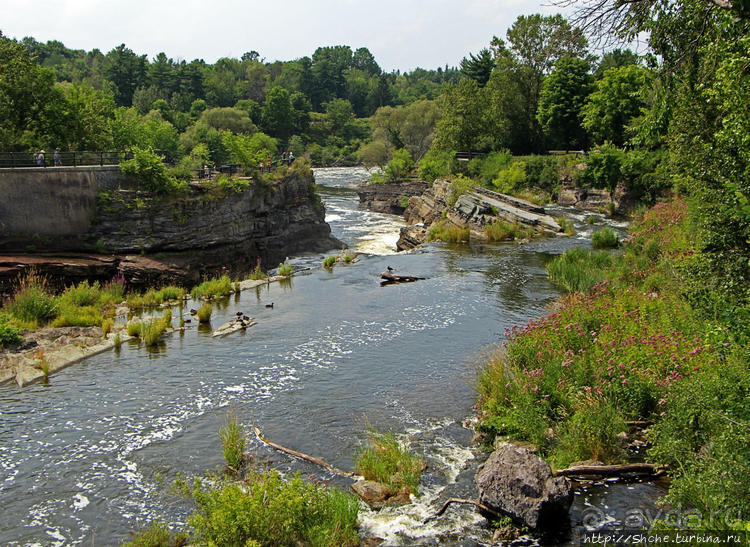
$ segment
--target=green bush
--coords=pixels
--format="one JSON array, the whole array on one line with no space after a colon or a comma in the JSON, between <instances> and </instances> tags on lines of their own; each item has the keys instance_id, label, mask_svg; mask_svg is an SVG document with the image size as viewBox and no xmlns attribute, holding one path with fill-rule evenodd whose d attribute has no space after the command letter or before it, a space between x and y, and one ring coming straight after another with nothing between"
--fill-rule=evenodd
<instances>
[{"instance_id":1,"label":"green bush","mask_svg":"<svg viewBox=\"0 0 750 547\"><path fill-rule=\"evenodd\" d=\"M596 284L605 280L609 277L607 270L613 266L613 258L610 253L603 251L592 251L579 248L573 248L567 250L561 255L554 258L547 264L546 268L551 280L569 291L586 292Z\"/></svg>"},{"instance_id":2,"label":"green bush","mask_svg":"<svg viewBox=\"0 0 750 547\"><path fill-rule=\"evenodd\" d=\"M90 284L86 279L78 284L70 286L64 291L60 297L60 302L68 303L77 306L92 306L98 304L101 293L101 289L98 282Z\"/></svg>"},{"instance_id":3,"label":"green bush","mask_svg":"<svg viewBox=\"0 0 750 547\"><path fill-rule=\"evenodd\" d=\"M356 459L356 469L365 479L379 482L388 486L393 493L405 492L417 495L421 475L424 468L423 462L416 456L409 453L407 449L398 441L392 433L380 433L371 429L368 433L369 446L361 449Z\"/></svg>"},{"instance_id":4,"label":"green bush","mask_svg":"<svg viewBox=\"0 0 750 547\"><path fill-rule=\"evenodd\" d=\"M620 243L619 237L611 227L606 227L602 229L594 232L591 239L593 247L596 249L607 249L619 247Z\"/></svg>"},{"instance_id":5,"label":"green bush","mask_svg":"<svg viewBox=\"0 0 750 547\"><path fill-rule=\"evenodd\" d=\"M0 314L0 348L21 343L23 339L18 328L8 323L7 315L3 314Z\"/></svg>"},{"instance_id":6,"label":"green bush","mask_svg":"<svg viewBox=\"0 0 750 547\"><path fill-rule=\"evenodd\" d=\"M336 261L336 256L329 256L325 258L324 259L322 264L324 268L329 269L330 269L335 265Z\"/></svg>"},{"instance_id":7,"label":"green bush","mask_svg":"<svg viewBox=\"0 0 750 547\"><path fill-rule=\"evenodd\" d=\"M515 161L506 168L499 171L492 182L495 187L499 192L508 193L521 186L526 182L526 164L522 161Z\"/></svg>"},{"instance_id":8,"label":"green bush","mask_svg":"<svg viewBox=\"0 0 750 547\"><path fill-rule=\"evenodd\" d=\"M197 316L200 323L209 323L212 313L212 307L210 304L206 303L199 308L197 312Z\"/></svg>"},{"instance_id":9,"label":"green bush","mask_svg":"<svg viewBox=\"0 0 750 547\"><path fill-rule=\"evenodd\" d=\"M451 179L450 186L450 193L446 200L449 207L454 207L459 197L465 193L471 191L475 186L475 181L462 175L458 175Z\"/></svg>"},{"instance_id":10,"label":"green bush","mask_svg":"<svg viewBox=\"0 0 750 547\"><path fill-rule=\"evenodd\" d=\"M219 429L219 436L222 442L222 450L227 467L234 472L238 473L242 470L244 461L244 450L246 443L246 439L241 425L240 425L234 412L230 411L227 416L226 424Z\"/></svg>"},{"instance_id":11,"label":"green bush","mask_svg":"<svg viewBox=\"0 0 750 547\"><path fill-rule=\"evenodd\" d=\"M406 149L398 149L393 153L393 157L386 167L384 180L387 182L396 182L404 180L408 178L415 165L409 153Z\"/></svg>"},{"instance_id":12,"label":"green bush","mask_svg":"<svg viewBox=\"0 0 750 547\"><path fill-rule=\"evenodd\" d=\"M123 174L137 178L145 189L157 193L170 193L184 188L184 184L180 184L171 174L163 162L164 158L155 153L152 149L146 149L137 147L133 149L133 158L120 164L120 168Z\"/></svg>"},{"instance_id":13,"label":"green bush","mask_svg":"<svg viewBox=\"0 0 750 547\"><path fill-rule=\"evenodd\" d=\"M451 151L439 151L432 149L419 161L419 178L430 183L440 178L448 178L455 170L456 163L455 156L455 152Z\"/></svg>"},{"instance_id":14,"label":"green bush","mask_svg":"<svg viewBox=\"0 0 750 547\"><path fill-rule=\"evenodd\" d=\"M57 312L57 308L56 299L51 295L47 293L43 285L29 284L20 288L6 308L8 314L25 322L36 323L43 325L56 316Z\"/></svg>"},{"instance_id":15,"label":"green bush","mask_svg":"<svg viewBox=\"0 0 750 547\"><path fill-rule=\"evenodd\" d=\"M581 176L580 180L583 185L596 188L606 189L613 192L618 182L623 178L622 171L622 167L625 155L623 151L610 144L605 144L600 146L598 151L593 152L589 155L585 169Z\"/></svg>"},{"instance_id":16,"label":"green bush","mask_svg":"<svg viewBox=\"0 0 750 547\"><path fill-rule=\"evenodd\" d=\"M281 545L342 546L355 546L359 544L357 529L358 499L335 488L328 488L305 482L297 475L288 480L283 480L277 471L273 470L262 474L253 472L244 483L224 483L215 488L205 489L198 485L192 493L198 509L187 520L194 530L197 544L275 547Z\"/></svg>"},{"instance_id":17,"label":"green bush","mask_svg":"<svg viewBox=\"0 0 750 547\"><path fill-rule=\"evenodd\" d=\"M511 153L507 150L492 152L483 158L477 158L469 162L469 169L472 174L477 175L481 184L486 187L492 187L493 181L498 175L499 172L507 168L511 162Z\"/></svg>"}]
</instances>

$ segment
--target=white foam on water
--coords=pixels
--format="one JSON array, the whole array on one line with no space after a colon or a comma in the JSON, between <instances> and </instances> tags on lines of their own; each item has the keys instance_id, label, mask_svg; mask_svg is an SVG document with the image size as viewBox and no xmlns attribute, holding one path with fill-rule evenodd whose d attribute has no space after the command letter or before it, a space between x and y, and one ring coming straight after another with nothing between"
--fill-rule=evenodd
<instances>
[{"instance_id":1,"label":"white foam on water","mask_svg":"<svg viewBox=\"0 0 750 547\"><path fill-rule=\"evenodd\" d=\"M89 500L84 494L78 493L73 497L73 501L72 508L75 510L80 510L84 508L90 504Z\"/></svg>"}]
</instances>

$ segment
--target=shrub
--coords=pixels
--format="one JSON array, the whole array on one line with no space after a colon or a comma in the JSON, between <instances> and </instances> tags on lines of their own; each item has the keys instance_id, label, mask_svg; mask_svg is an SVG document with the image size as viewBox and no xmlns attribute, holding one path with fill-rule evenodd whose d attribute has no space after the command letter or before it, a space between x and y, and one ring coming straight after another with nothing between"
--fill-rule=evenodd
<instances>
[{"instance_id":1,"label":"shrub","mask_svg":"<svg viewBox=\"0 0 750 547\"><path fill-rule=\"evenodd\" d=\"M100 299L101 291L99 283L95 282L92 284L85 280L76 285L72 285L66 289L60 297L60 303L64 302L69 303L75 306L92 306L98 304Z\"/></svg>"},{"instance_id":2,"label":"shrub","mask_svg":"<svg viewBox=\"0 0 750 547\"><path fill-rule=\"evenodd\" d=\"M233 471L238 473L242 470L244 459L244 450L246 443L246 439L242 427L237 420L236 414L231 410L227 416L226 424L219 430L219 436L222 442L222 450L227 466Z\"/></svg>"},{"instance_id":3,"label":"shrub","mask_svg":"<svg viewBox=\"0 0 750 547\"><path fill-rule=\"evenodd\" d=\"M198 485L193 493L198 510L187 520L195 531L197 543L212 545L274 546L278 545L355 546L359 544L357 529L358 499L335 488L328 488L305 482L296 474L291 480L283 480L277 471L273 470L262 474L253 472L244 483L224 483L214 489L205 489Z\"/></svg>"},{"instance_id":4,"label":"shrub","mask_svg":"<svg viewBox=\"0 0 750 547\"><path fill-rule=\"evenodd\" d=\"M446 220L432 225L428 232L427 240L430 241L439 240L448 243L453 243L468 242L470 237L470 232L469 228L462 228Z\"/></svg>"},{"instance_id":5,"label":"shrub","mask_svg":"<svg viewBox=\"0 0 750 547\"><path fill-rule=\"evenodd\" d=\"M283 276L290 276L292 275L294 271L294 267L290 264L289 264L282 262L279 266L277 271L278 275Z\"/></svg>"},{"instance_id":6,"label":"shrub","mask_svg":"<svg viewBox=\"0 0 750 547\"><path fill-rule=\"evenodd\" d=\"M498 172L495 178L492 182L498 191L504 193L510 193L516 188L524 184L526 180L525 162L521 161L515 161L506 168Z\"/></svg>"},{"instance_id":7,"label":"shrub","mask_svg":"<svg viewBox=\"0 0 750 547\"><path fill-rule=\"evenodd\" d=\"M552 259L546 266L547 271L551 280L569 291L586 292L596 284L608 278L607 269L613 266L613 256L605 251L592 251L579 248L567 249L562 255Z\"/></svg>"},{"instance_id":8,"label":"shrub","mask_svg":"<svg viewBox=\"0 0 750 547\"><path fill-rule=\"evenodd\" d=\"M174 177L170 175L169 171L163 162L164 158L158 155L151 149L147 149L135 147L133 150L133 158L125 161L120 164L121 171L126 175L132 176L138 179L145 189L157 193L167 193L175 191L183 187L177 181Z\"/></svg>"},{"instance_id":9,"label":"shrub","mask_svg":"<svg viewBox=\"0 0 750 547\"><path fill-rule=\"evenodd\" d=\"M597 188L607 189L611 192L614 190L617 184L622 178L622 165L624 158L624 152L608 143L600 146L598 151L591 153L588 158L586 167L581 176L581 181L583 185Z\"/></svg>"},{"instance_id":10,"label":"shrub","mask_svg":"<svg viewBox=\"0 0 750 547\"><path fill-rule=\"evenodd\" d=\"M323 267L327 269L332 269L336 262L336 256L331 256L325 257L322 263Z\"/></svg>"},{"instance_id":11,"label":"shrub","mask_svg":"<svg viewBox=\"0 0 750 547\"><path fill-rule=\"evenodd\" d=\"M399 149L394 152L391 160L386 167L384 178L385 182L396 182L401 181L407 178L415 166L410 154L406 149Z\"/></svg>"},{"instance_id":12,"label":"shrub","mask_svg":"<svg viewBox=\"0 0 750 547\"><path fill-rule=\"evenodd\" d=\"M12 325L8 324L7 316L4 314L0 314L0 348L21 343L23 340L19 329Z\"/></svg>"},{"instance_id":13,"label":"shrub","mask_svg":"<svg viewBox=\"0 0 750 547\"><path fill-rule=\"evenodd\" d=\"M210 304L206 303L199 308L197 312L197 316L200 323L206 323L210 322L212 311L212 307Z\"/></svg>"},{"instance_id":14,"label":"shrub","mask_svg":"<svg viewBox=\"0 0 750 547\"><path fill-rule=\"evenodd\" d=\"M451 151L439 151L432 149L419 161L419 178L430 183L434 182L437 178L448 178L455 170L456 161L455 158L455 152Z\"/></svg>"},{"instance_id":15,"label":"shrub","mask_svg":"<svg viewBox=\"0 0 750 547\"><path fill-rule=\"evenodd\" d=\"M591 239L593 247L597 249L617 248L620 244L619 238L615 231L610 227L606 227L602 229L594 232Z\"/></svg>"},{"instance_id":16,"label":"shrub","mask_svg":"<svg viewBox=\"0 0 750 547\"><path fill-rule=\"evenodd\" d=\"M356 460L356 469L365 479L379 482L385 484L394 492L418 493L419 482L424 465L419 458L409 453L407 449L398 441L392 433L380 433L370 429L368 433L369 446L360 450Z\"/></svg>"},{"instance_id":17,"label":"shrub","mask_svg":"<svg viewBox=\"0 0 750 547\"><path fill-rule=\"evenodd\" d=\"M472 166L471 171L478 176L481 184L487 187L491 187L493 181L501 170L507 168L511 161L511 153L507 150L492 152L484 158L477 158L476 163Z\"/></svg>"},{"instance_id":18,"label":"shrub","mask_svg":"<svg viewBox=\"0 0 750 547\"><path fill-rule=\"evenodd\" d=\"M56 316L57 305L54 297L47 292L45 279L34 272L30 272L19 280L15 295L5 309L8 314L22 321L32 324L38 323L43 325Z\"/></svg>"},{"instance_id":19,"label":"shrub","mask_svg":"<svg viewBox=\"0 0 750 547\"><path fill-rule=\"evenodd\" d=\"M132 321L127 324L127 334L130 336L136 337L134 336L140 337L142 327L143 323L139 321Z\"/></svg>"},{"instance_id":20,"label":"shrub","mask_svg":"<svg viewBox=\"0 0 750 547\"><path fill-rule=\"evenodd\" d=\"M450 187L450 193L446 200L449 207L454 207L459 197L465 193L471 191L475 185L474 181L461 175L458 175L451 180Z\"/></svg>"}]
</instances>

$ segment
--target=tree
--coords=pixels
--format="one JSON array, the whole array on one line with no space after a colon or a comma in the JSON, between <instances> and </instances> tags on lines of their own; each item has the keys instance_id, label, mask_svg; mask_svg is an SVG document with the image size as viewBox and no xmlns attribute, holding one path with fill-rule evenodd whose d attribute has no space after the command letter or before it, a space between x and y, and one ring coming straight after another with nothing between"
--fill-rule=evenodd
<instances>
[{"instance_id":1,"label":"tree","mask_svg":"<svg viewBox=\"0 0 750 547\"><path fill-rule=\"evenodd\" d=\"M279 87L274 87L267 93L263 111L263 126L267 132L285 142L291 133L293 121L293 111L289 93L286 89Z\"/></svg>"},{"instance_id":2,"label":"tree","mask_svg":"<svg viewBox=\"0 0 750 547\"><path fill-rule=\"evenodd\" d=\"M596 68L594 75L595 79L600 79L603 75L605 71L611 68L618 68L633 65L640 65L642 58L635 53L628 49L615 49L603 55Z\"/></svg>"},{"instance_id":3,"label":"tree","mask_svg":"<svg viewBox=\"0 0 750 547\"><path fill-rule=\"evenodd\" d=\"M200 122L208 126L218 130L226 129L236 133L253 134L257 129L246 111L235 108L227 107L222 108L214 108L204 111L201 115Z\"/></svg>"},{"instance_id":4,"label":"tree","mask_svg":"<svg viewBox=\"0 0 750 547\"><path fill-rule=\"evenodd\" d=\"M482 96L477 82L472 79L463 79L458 84L447 87L441 99L442 118L437 122L435 144L441 149L468 152L470 158L478 143L483 136L486 125L483 106Z\"/></svg>"},{"instance_id":5,"label":"tree","mask_svg":"<svg viewBox=\"0 0 750 547\"><path fill-rule=\"evenodd\" d=\"M468 77L474 79L480 87L484 87L489 79L491 73L495 66L495 62L489 49L483 48L476 56L470 52L468 59L464 57L460 63L462 73Z\"/></svg>"},{"instance_id":6,"label":"tree","mask_svg":"<svg viewBox=\"0 0 750 547\"><path fill-rule=\"evenodd\" d=\"M537 117L548 145L553 148L561 149L577 149L586 147L586 134L582 126L582 109L585 101L590 91L591 77L589 73L590 64L587 60L568 57L559 60L554 70L543 83L538 109Z\"/></svg>"},{"instance_id":7,"label":"tree","mask_svg":"<svg viewBox=\"0 0 750 547\"><path fill-rule=\"evenodd\" d=\"M147 61L145 55L138 56L123 43L106 54L102 70L105 77L115 85L114 97L118 106L130 106L136 89L146 84Z\"/></svg>"},{"instance_id":8,"label":"tree","mask_svg":"<svg viewBox=\"0 0 750 547\"><path fill-rule=\"evenodd\" d=\"M112 146L112 140L109 128L109 121L114 117L115 103L112 93L104 90L97 90L85 83L71 84L61 84L67 105L68 119L65 130L65 141L58 144L79 150L105 150Z\"/></svg>"},{"instance_id":9,"label":"tree","mask_svg":"<svg viewBox=\"0 0 750 547\"><path fill-rule=\"evenodd\" d=\"M600 144L607 141L621 147L626 143L626 129L634 118L642 115L646 109L645 94L652 84L652 74L648 69L633 65L607 69L601 78L595 82L593 91L586 100L583 110L583 126L589 131L594 142Z\"/></svg>"}]
</instances>

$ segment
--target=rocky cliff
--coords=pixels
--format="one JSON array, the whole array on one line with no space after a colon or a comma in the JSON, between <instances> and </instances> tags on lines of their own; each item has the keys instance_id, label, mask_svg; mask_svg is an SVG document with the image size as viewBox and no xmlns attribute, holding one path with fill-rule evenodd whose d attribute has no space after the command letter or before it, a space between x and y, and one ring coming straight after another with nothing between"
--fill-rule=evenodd
<instances>
[{"instance_id":1,"label":"rocky cliff","mask_svg":"<svg viewBox=\"0 0 750 547\"><path fill-rule=\"evenodd\" d=\"M428 188L428 184L423 181L417 181L415 182L391 183L381 183L363 184L359 186L358 193L361 206L365 209L372 211L391 214L400 215L404 213L406 206L406 201L412 196L420 195Z\"/></svg>"},{"instance_id":2,"label":"rocky cliff","mask_svg":"<svg viewBox=\"0 0 750 547\"><path fill-rule=\"evenodd\" d=\"M245 191L236 192L192 184L186 195L159 196L139 190L133 182L116 173L108 173L106 182L99 182L87 172L60 182L48 178L49 169L42 180L29 178L24 192L14 187L2 207L21 212L0 216L0 254L0 285L31 264L54 277L108 279L121 270L131 283L136 285L167 282L194 283L204 275L221 271L241 273L252 269L260 258L263 267L274 267L288 255L307 251L320 252L342 246L332 235L324 219L324 208L314 190L314 180L310 171L291 174L271 184L252 182ZM28 195L40 197L29 202ZM0 172L0 190L4 182Z\"/></svg>"}]
</instances>

